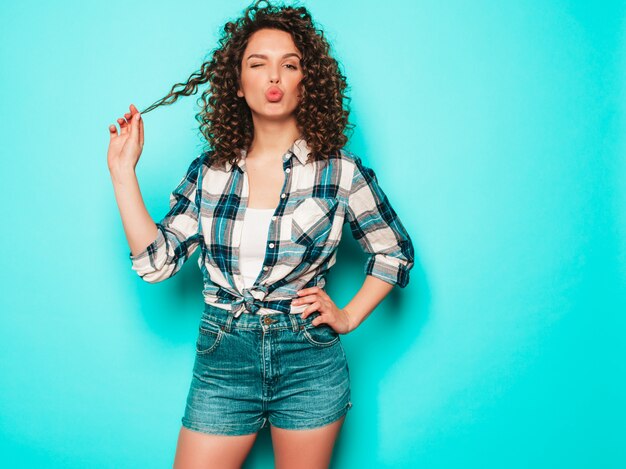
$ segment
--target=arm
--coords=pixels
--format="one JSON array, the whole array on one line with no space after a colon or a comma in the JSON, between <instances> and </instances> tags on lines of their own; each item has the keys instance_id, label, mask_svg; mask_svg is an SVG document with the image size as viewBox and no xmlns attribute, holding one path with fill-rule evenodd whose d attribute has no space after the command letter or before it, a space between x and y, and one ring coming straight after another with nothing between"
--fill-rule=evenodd
<instances>
[{"instance_id":1,"label":"arm","mask_svg":"<svg viewBox=\"0 0 626 469\"><path fill-rule=\"evenodd\" d=\"M124 201L132 200L131 196L141 199L135 177L120 178L126 185L120 182L116 190L116 197L119 192L122 201L120 208L127 233L135 228L135 238L129 237L130 252L129 257L132 263L132 269L147 282L154 283L165 280L176 274L199 245L200 240L199 225L198 190L200 173L202 169L201 155L192 161L185 175L170 195L170 209L160 222L155 224L147 213L141 200L141 210L135 205L124 206Z\"/></svg>"},{"instance_id":2,"label":"arm","mask_svg":"<svg viewBox=\"0 0 626 469\"><path fill-rule=\"evenodd\" d=\"M107 164L112 180L116 199L121 216L125 233L132 251L139 252L155 239L157 229L154 222L146 210L135 173L135 169L143 148L144 140L144 128L140 113L132 103L129 107L130 112L125 113L123 118L116 119L121 129L119 134L115 125L109 125L109 133L110 139L107 154Z\"/></svg>"},{"instance_id":3,"label":"arm","mask_svg":"<svg viewBox=\"0 0 626 469\"><path fill-rule=\"evenodd\" d=\"M146 209L134 170L131 169L119 172L111 172L112 179L115 195L127 241L132 252L137 254L146 249L146 247L154 241L157 235L157 229L156 225Z\"/></svg>"},{"instance_id":4,"label":"arm","mask_svg":"<svg viewBox=\"0 0 626 469\"><path fill-rule=\"evenodd\" d=\"M374 171L364 165L359 157L355 156L355 165L352 185L348 201L347 219L353 235L364 251L369 254L364 269L366 276L364 283L352 300L343 308L349 318L351 330L359 326L392 289L395 284L403 288L409 283L409 272L414 264L414 250L411 238L379 185Z\"/></svg>"},{"instance_id":5,"label":"arm","mask_svg":"<svg viewBox=\"0 0 626 469\"><path fill-rule=\"evenodd\" d=\"M360 325L386 296L393 289L393 285L368 274L361 288L347 305L342 309L347 313L350 323L349 329L353 330Z\"/></svg>"}]
</instances>

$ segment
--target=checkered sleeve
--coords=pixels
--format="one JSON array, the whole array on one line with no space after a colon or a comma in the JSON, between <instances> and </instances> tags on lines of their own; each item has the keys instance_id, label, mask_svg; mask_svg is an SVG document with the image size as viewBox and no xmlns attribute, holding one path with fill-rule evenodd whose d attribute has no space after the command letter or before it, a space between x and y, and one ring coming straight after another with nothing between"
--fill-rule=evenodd
<instances>
[{"instance_id":1,"label":"checkered sleeve","mask_svg":"<svg viewBox=\"0 0 626 469\"><path fill-rule=\"evenodd\" d=\"M403 287L407 286L409 279L409 272L414 264L414 250L411 238L378 183L377 177L372 169L365 166L359 157L354 155L355 164L352 184L348 200L347 218L353 235L365 252L369 254L364 270L366 275L371 275L389 283Z\"/></svg>"},{"instance_id":2,"label":"checkered sleeve","mask_svg":"<svg viewBox=\"0 0 626 469\"><path fill-rule=\"evenodd\" d=\"M169 210L160 222L156 223L157 229L157 238L141 252L133 256L132 251L128 253L132 264L132 269L144 280L150 283L156 283L167 279L176 274L199 245L200 237L198 220L199 208L199 199L198 195L199 179L202 169L201 155L192 161L184 177L170 195Z\"/></svg>"}]
</instances>

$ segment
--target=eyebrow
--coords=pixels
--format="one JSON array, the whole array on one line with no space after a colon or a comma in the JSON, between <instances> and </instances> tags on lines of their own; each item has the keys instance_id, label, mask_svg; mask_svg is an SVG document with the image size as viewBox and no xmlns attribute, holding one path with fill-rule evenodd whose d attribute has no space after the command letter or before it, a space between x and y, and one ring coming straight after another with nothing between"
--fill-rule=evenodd
<instances>
[{"instance_id":1,"label":"eyebrow","mask_svg":"<svg viewBox=\"0 0 626 469\"><path fill-rule=\"evenodd\" d=\"M246 60L248 60L254 57L260 58L262 59L266 59L268 58L267 55L259 54L250 54L247 58ZM288 58L286 57L294 56L301 60L300 56L298 54L294 53L286 53L288 54L284 54L282 58Z\"/></svg>"}]
</instances>

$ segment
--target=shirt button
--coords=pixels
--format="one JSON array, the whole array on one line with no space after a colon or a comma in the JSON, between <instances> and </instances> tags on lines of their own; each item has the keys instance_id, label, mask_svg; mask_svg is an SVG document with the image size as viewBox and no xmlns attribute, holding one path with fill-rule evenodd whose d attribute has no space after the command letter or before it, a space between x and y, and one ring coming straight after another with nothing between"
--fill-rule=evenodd
<instances>
[{"instance_id":1,"label":"shirt button","mask_svg":"<svg viewBox=\"0 0 626 469\"><path fill-rule=\"evenodd\" d=\"M288 173L290 173L291 169L292 168L286 168L285 172L286 171Z\"/></svg>"},{"instance_id":2,"label":"shirt button","mask_svg":"<svg viewBox=\"0 0 626 469\"><path fill-rule=\"evenodd\" d=\"M277 216L272 216L272 220L274 220L274 222L277 218Z\"/></svg>"},{"instance_id":3,"label":"shirt button","mask_svg":"<svg viewBox=\"0 0 626 469\"><path fill-rule=\"evenodd\" d=\"M265 265L263 268L264 271L267 271L268 269L267 265L266 267Z\"/></svg>"},{"instance_id":4,"label":"shirt button","mask_svg":"<svg viewBox=\"0 0 626 469\"><path fill-rule=\"evenodd\" d=\"M281 193L281 198L283 198L283 200L286 196L286 195L284 192L282 195Z\"/></svg>"},{"instance_id":5,"label":"shirt button","mask_svg":"<svg viewBox=\"0 0 626 469\"><path fill-rule=\"evenodd\" d=\"M272 248L274 248L275 244L274 246L274 243L269 243L269 247Z\"/></svg>"}]
</instances>

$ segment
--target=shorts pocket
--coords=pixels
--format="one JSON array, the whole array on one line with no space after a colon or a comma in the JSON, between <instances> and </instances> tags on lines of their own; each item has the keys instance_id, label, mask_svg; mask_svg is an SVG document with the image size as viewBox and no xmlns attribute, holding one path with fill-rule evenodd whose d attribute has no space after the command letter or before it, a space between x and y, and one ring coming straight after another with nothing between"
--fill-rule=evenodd
<instances>
[{"instance_id":1,"label":"shorts pocket","mask_svg":"<svg viewBox=\"0 0 626 469\"><path fill-rule=\"evenodd\" d=\"M299 201L294 209L292 217L292 223L291 238L294 243L305 245L315 244L329 235L331 230L333 219L338 206L338 202L336 198L324 197L310 197Z\"/></svg>"},{"instance_id":2,"label":"shorts pocket","mask_svg":"<svg viewBox=\"0 0 626 469\"><path fill-rule=\"evenodd\" d=\"M199 332L196 344L196 351L198 354L205 355L211 353L219 346L224 332L219 325L203 321L199 327Z\"/></svg>"},{"instance_id":3,"label":"shorts pocket","mask_svg":"<svg viewBox=\"0 0 626 469\"><path fill-rule=\"evenodd\" d=\"M340 341L339 335L333 328L323 322L322 324L305 328L302 332L306 340L312 345L316 347L326 347L331 346Z\"/></svg>"}]
</instances>

